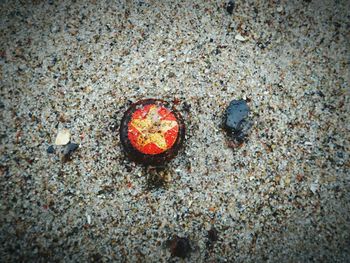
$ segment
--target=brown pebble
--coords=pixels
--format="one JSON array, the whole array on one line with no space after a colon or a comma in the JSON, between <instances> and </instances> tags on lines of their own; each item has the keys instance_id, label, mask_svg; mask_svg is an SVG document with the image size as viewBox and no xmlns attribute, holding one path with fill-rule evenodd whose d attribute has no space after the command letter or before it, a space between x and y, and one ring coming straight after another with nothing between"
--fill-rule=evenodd
<instances>
[{"instance_id":1,"label":"brown pebble","mask_svg":"<svg viewBox=\"0 0 350 263\"><path fill-rule=\"evenodd\" d=\"M185 237L182 237L174 236L172 240L170 240L170 245L169 243L170 250L172 257L175 257L186 258L189 254L191 250L189 239Z\"/></svg>"},{"instance_id":2,"label":"brown pebble","mask_svg":"<svg viewBox=\"0 0 350 263\"><path fill-rule=\"evenodd\" d=\"M208 232L208 237L210 241L214 242L218 240L218 232L213 226Z\"/></svg>"}]
</instances>

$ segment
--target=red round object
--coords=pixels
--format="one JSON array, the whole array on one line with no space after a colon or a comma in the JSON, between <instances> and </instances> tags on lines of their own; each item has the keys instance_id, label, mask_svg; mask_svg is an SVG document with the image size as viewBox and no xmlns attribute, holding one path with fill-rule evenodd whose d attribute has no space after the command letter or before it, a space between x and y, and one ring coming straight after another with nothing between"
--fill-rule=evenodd
<instances>
[{"instance_id":1,"label":"red round object","mask_svg":"<svg viewBox=\"0 0 350 263\"><path fill-rule=\"evenodd\" d=\"M183 121L180 114L165 101L153 99L145 99L131 105L124 115L120 128L120 135L122 144L126 152L131 159L146 164L162 164L176 155L183 141L185 132Z\"/></svg>"},{"instance_id":2,"label":"red round object","mask_svg":"<svg viewBox=\"0 0 350 263\"><path fill-rule=\"evenodd\" d=\"M130 122L128 124L128 137L131 143L136 149L145 154L150 154L152 155L159 154L171 148L174 144L178 136L179 126L176 118L170 110L161 105L161 106L154 104L149 104L137 110L132 114Z\"/></svg>"}]
</instances>

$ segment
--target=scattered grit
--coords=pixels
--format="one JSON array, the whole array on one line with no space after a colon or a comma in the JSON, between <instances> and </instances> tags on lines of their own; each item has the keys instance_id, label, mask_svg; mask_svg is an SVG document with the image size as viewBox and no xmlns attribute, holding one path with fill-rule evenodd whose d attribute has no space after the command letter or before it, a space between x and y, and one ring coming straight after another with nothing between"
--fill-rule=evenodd
<instances>
[{"instance_id":1,"label":"scattered grit","mask_svg":"<svg viewBox=\"0 0 350 263\"><path fill-rule=\"evenodd\" d=\"M1 72L0 177L0 256L2 262L87 262L91 261L150 262L327 262L347 262L350 256L349 93L349 0L327 1L232 1L233 7L228 8L223 1L43 1L0 1L0 68ZM118 132L119 121L130 102L151 97L178 101L178 108L186 119L187 131L185 147L177 157L162 169L146 168L128 161L121 150ZM247 141L235 148L222 128L222 115L230 101L236 99L248 99L254 124ZM64 158L65 146L54 145L57 131L68 128L74 151L69 151L69 158Z\"/></svg>"}]
</instances>

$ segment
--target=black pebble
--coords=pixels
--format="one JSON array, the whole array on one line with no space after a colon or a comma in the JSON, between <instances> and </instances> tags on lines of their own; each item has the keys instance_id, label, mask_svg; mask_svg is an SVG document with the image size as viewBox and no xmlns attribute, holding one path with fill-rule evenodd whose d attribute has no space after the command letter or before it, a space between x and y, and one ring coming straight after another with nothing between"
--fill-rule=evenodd
<instances>
[{"instance_id":1,"label":"black pebble","mask_svg":"<svg viewBox=\"0 0 350 263\"><path fill-rule=\"evenodd\" d=\"M231 101L229 106L226 111L227 116L225 124L228 129L235 131L237 131L241 129L241 125L243 120L248 116L249 112L249 108L245 100L235 100Z\"/></svg>"},{"instance_id":2,"label":"black pebble","mask_svg":"<svg viewBox=\"0 0 350 263\"><path fill-rule=\"evenodd\" d=\"M249 113L250 111L246 101L244 100L232 100L230 104L226 110L224 125L226 130L231 137L239 143L242 143L244 139L247 135L252 125L252 124L249 118Z\"/></svg>"},{"instance_id":3,"label":"black pebble","mask_svg":"<svg viewBox=\"0 0 350 263\"><path fill-rule=\"evenodd\" d=\"M48 150L46 150L48 154L54 154L55 153L55 149L53 145L51 145L46 149Z\"/></svg>"},{"instance_id":4,"label":"black pebble","mask_svg":"<svg viewBox=\"0 0 350 263\"><path fill-rule=\"evenodd\" d=\"M79 144L74 143L70 143L68 144L67 144L63 152L63 154L67 157L69 157L77 148L78 150Z\"/></svg>"},{"instance_id":5,"label":"black pebble","mask_svg":"<svg viewBox=\"0 0 350 263\"><path fill-rule=\"evenodd\" d=\"M170 242L170 247L171 255L174 257L178 257L183 258L187 257L191 250L189 239L185 237L181 238L182 237L175 236Z\"/></svg>"},{"instance_id":6,"label":"black pebble","mask_svg":"<svg viewBox=\"0 0 350 263\"><path fill-rule=\"evenodd\" d=\"M234 10L235 5L234 1L229 1L226 6L226 9L228 13L232 15Z\"/></svg>"}]
</instances>

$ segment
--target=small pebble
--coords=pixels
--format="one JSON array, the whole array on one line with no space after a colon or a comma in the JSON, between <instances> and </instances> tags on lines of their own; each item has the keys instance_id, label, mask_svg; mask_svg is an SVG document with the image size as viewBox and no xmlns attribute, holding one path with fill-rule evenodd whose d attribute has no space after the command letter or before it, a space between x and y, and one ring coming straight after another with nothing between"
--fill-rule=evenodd
<instances>
[{"instance_id":1,"label":"small pebble","mask_svg":"<svg viewBox=\"0 0 350 263\"><path fill-rule=\"evenodd\" d=\"M51 145L46 149L48 150L46 150L48 154L54 154L55 153L55 149L53 145Z\"/></svg>"},{"instance_id":2,"label":"small pebble","mask_svg":"<svg viewBox=\"0 0 350 263\"><path fill-rule=\"evenodd\" d=\"M234 1L229 1L226 6L226 9L228 13L232 15L234 10L235 5Z\"/></svg>"},{"instance_id":3,"label":"small pebble","mask_svg":"<svg viewBox=\"0 0 350 263\"><path fill-rule=\"evenodd\" d=\"M182 238L177 236L173 236L175 237L170 241L170 249L172 257L175 257L186 258L189 254L191 250L189 239L185 237Z\"/></svg>"},{"instance_id":4,"label":"small pebble","mask_svg":"<svg viewBox=\"0 0 350 263\"><path fill-rule=\"evenodd\" d=\"M69 143L70 139L70 131L67 129L61 129L63 130L59 130L57 136L56 135L55 145L65 145Z\"/></svg>"},{"instance_id":5,"label":"small pebble","mask_svg":"<svg viewBox=\"0 0 350 263\"><path fill-rule=\"evenodd\" d=\"M86 216L87 218L87 222L90 226L91 222L91 216L87 214Z\"/></svg>"},{"instance_id":6,"label":"small pebble","mask_svg":"<svg viewBox=\"0 0 350 263\"><path fill-rule=\"evenodd\" d=\"M232 130L238 131L242 127L240 127L242 123L241 122L248 116L249 112L249 108L246 101L244 100L235 100L231 101L229 106L226 111L227 116L226 117L226 127Z\"/></svg>"},{"instance_id":7,"label":"small pebble","mask_svg":"<svg viewBox=\"0 0 350 263\"><path fill-rule=\"evenodd\" d=\"M237 34L235 37L236 40L243 42L247 40L247 39L242 36L241 34Z\"/></svg>"},{"instance_id":8,"label":"small pebble","mask_svg":"<svg viewBox=\"0 0 350 263\"><path fill-rule=\"evenodd\" d=\"M176 74L173 72L169 72L168 77L171 78L176 77Z\"/></svg>"},{"instance_id":9,"label":"small pebble","mask_svg":"<svg viewBox=\"0 0 350 263\"><path fill-rule=\"evenodd\" d=\"M314 195L315 193L316 195L317 189L318 191L319 186L317 182L313 182L312 184L311 182L310 189Z\"/></svg>"},{"instance_id":10,"label":"small pebble","mask_svg":"<svg viewBox=\"0 0 350 263\"><path fill-rule=\"evenodd\" d=\"M225 128L228 133L233 141L238 145L242 143L248 134L252 124L248 117L250 111L246 101L244 100L232 100L230 104L226 110L225 120L224 122Z\"/></svg>"},{"instance_id":11,"label":"small pebble","mask_svg":"<svg viewBox=\"0 0 350 263\"><path fill-rule=\"evenodd\" d=\"M218 232L214 227L212 228L208 231L208 237L211 242L214 242L218 240Z\"/></svg>"},{"instance_id":12,"label":"small pebble","mask_svg":"<svg viewBox=\"0 0 350 263\"><path fill-rule=\"evenodd\" d=\"M55 33L59 32L60 29L58 25L52 25L50 29L51 33Z\"/></svg>"},{"instance_id":13,"label":"small pebble","mask_svg":"<svg viewBox=\"0 0 350 263\"><path fill-rule=\"evenodd\" d=\"M79 148L79 144L74 143L70 143L68 144L67 144L63 152L64 155L68 157L77 149Z\"/></svg>"}]
</instances>

